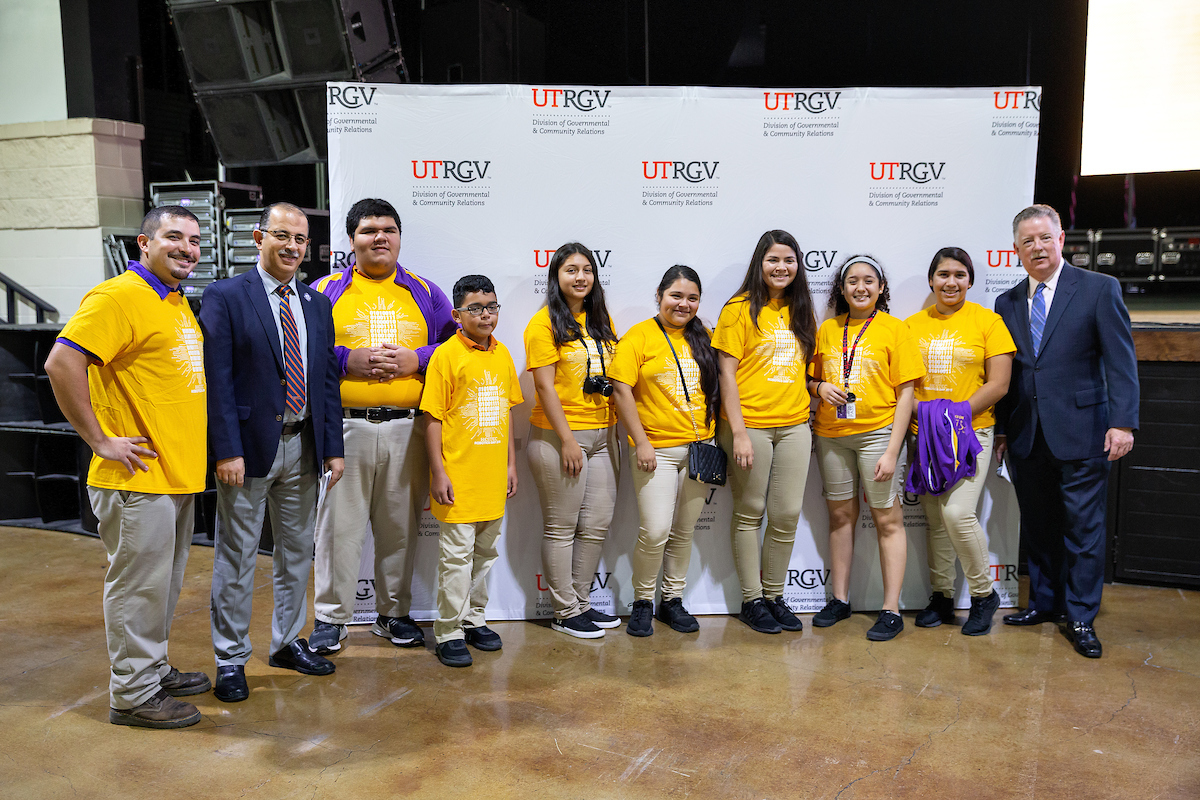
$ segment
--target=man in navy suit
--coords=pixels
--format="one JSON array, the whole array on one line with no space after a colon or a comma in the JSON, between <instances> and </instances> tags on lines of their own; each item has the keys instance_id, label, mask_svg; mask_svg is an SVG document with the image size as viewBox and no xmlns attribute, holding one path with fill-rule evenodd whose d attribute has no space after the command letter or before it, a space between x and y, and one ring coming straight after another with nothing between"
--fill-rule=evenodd
<instances>
[{"instance_id":1,"label":"man in navy suit","mask_svg":"<svg viewBox=\"0 0 1200 800\"><path fill-rule=\"evenodd\" d=\"M1020 510L1021 534L1027 544L1030 584L1028 608L1004 617L1005 624L1022 626L1065 620L1075 649L1085 657L1100 658L1102 648L1093 625L1100 603L1105 570L1107 482L1110 465L1131 450L1138 422L1139 390L1136 359L1129 318L1116 279L1067 265L1061 256L1065 237L1058 214L1048 205L1034 205L1020 212L1013 221L1014 246L1029 277L996 299L995 307L1018 345L1008 394L997 405L997 458L1008 453Z\"/></svg>"},{"instance_id":2,"label":"man in navy suit","mask_svg":"<svg viewBox=\"0 0 1200 800\"><path fill-rule=\"evenodd\" d=\"M248 698L244 667L251 654L249 631L255 562L266 509L270 507L273 537L273 610L270 665L314 675L332 674L335 664L310 652L306 641L298 636L306 621L308 576L311 569L319 474L323 468L333 486L344 468L339 378L330 301L294 277L308 246L307 216L296 206L278 202L265 208L254 236L261 255L256 269L212 284L204 292L199 318L205 337L205 367L209 386L209 431L217 478L219 533L215 544L211 607L212 633L218 671L215 693L220 701L235 702Z\"/></svg>"}]
</instances>

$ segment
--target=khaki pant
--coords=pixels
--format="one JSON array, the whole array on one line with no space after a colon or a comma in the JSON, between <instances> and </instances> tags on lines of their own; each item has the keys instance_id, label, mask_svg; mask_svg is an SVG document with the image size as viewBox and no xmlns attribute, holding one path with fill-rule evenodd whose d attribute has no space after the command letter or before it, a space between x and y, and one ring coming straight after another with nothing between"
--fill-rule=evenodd
<instances>
[{"instance_id":1,"label":"khaki pant","mask_svg":"<svg viewBox=\"0 0 1200 800\"><path fill-rule=\"evenodd\" d=\"M583 451L584 461L578 477L569 477L563 472L561 439L554 431L532 426L526 451L530 469L540 497L544 527L542 550L543 568L557 619L566 619L590 610L589 597L605 539L614 513L619 465L619 445L615 426L601 429L571 431Z\"/></svg>"},{"instance_id":2,"label":"khaki pant","mask_svg":"<svg viewBox=\"0 0 1200 800\"><path fill-rule=\"evenodd\" d=\"M424 438L427 416L376 423L363 419L343 419L345 471L318 509L315 536L315 618L331 624L346 624L352 621L363 546L369 522L374 537L375 571L375 602L378 615L401 618L410 612L412 572L420 514L429 496L429 470Z\"/></svg>"},{"instance_id":3,"label":"khaki pant","mask_svg":"<svg viewBox=\"0 0 1200 800\"><path fill-rule=\"evenodd\" d=\"M892 507L904 484L906 461L906 449L902 446L898 456L894 475L891 481L876 482L873 478L875 466L886 451L893 426L889 425L875 431L838 437L817 436L816 447L820 472L822 476L824 497L835 502L856 498L860 485L871 508L884 509Z\"/></svg>"},{"instance_id":4,"label":"khaki pant","mask_svg":"<svg viewBox=\"0 0 1200 800\"><path fill-rule=\"evenodd\" d=\"M720 444L730 458L729 476L733 500L731 532L734 559L741 586L743 603L762 597L774 598L782 596L801 510L812 448L811 432L807 424L763 429L746 429L753 449L753 469L747 470L737 466L733 458L733 431L723 419L717 428ZM767 525L760 552L758 536L765 512Z\"/></svg>"},{"instance_id":5,"label":"khaki pant","mask_svg":"<svg viewBox=\"0 0 1200 800\"><path fill-rule=\"evenodd\" d=\"M488 597L487 576L497 556L496 541L500 533L501 519L491 521L472 523L452 523L440 522L437 606L438 617L433 626L435 639L438 644L464 637L463 626L480 627L486 624L485 614Z\"/></svg>"},{"instance_id":6,"label":"khaki pant","mask_svg":"<svg viewBox=\"0 0 1200 800\"><path fill-rule=\"evenodd\" d=\"M687 457L688 445L655 449L657 468L652 472L645 472L637 468L636 449L629 447L630 465L639 512L640 529L632 560L634 600L654 600L658 574L662 570L662 600L682 597L690 560L695 523L703 510L708 489L706 485L687 478Z\"/></svg>"},{"instance_id":7,"label":"khaki pant","mask_svg":"<svg viewBox=\"0 0 1200 800\"><path fill-rule=\"evenodd\" d=\"M920 501L928 522L928 560L932 590L952 598L955 575L954 563L956 555L962 565L965 579L972 596L985 598L994 590L989 570L990 563L987 539L977 517L977 506L991 463L993 427L975 430L983 449L977 457L976 476L961 480L948 492L940 496L920 495Z\"/></svg>"},{"instance_id":8,"label":"khaki pant","mask_svg":"<svg viewBox=\"0 0 1200 800\"><path fill-rule=\"evenodd\" d=\"M88 487L88 494L99 523L99 533L108 553L109 564L104 583L103 608L110 668L110 707L124 711L142 704L160 690L160 679L169 673L168 642L173 615L182 584L194 526L194 495L161 495Z\"/></svg>"}]
</instances>

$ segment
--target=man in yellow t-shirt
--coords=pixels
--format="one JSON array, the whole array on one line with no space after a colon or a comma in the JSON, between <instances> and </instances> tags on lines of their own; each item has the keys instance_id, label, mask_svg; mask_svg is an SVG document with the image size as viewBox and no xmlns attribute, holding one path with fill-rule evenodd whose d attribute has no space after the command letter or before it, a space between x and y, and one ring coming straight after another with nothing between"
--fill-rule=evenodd
<instances>
[{"instance_id":1,"label":"man in yellow t-shirt","mask_svg":"<svg viewBox=\"0 0 1200 800\"><path fill-rule=\"evenodd\" d=\"M207 458L206 433L206 390L201 331L179 286L200 257L200 229L196 217L180 206L154 208L144 219L137 241L142 257L122 274L95 287L84 298L49 354L45 367L63 414L93 451L87 482L89 496L109 558L102 601L110 663L110 723L153 728L177 728L195 724L202 716L194 705L174 698L207 692L212 686L204 672L181 673L168 662L168 636L186 565L194 524L194 494L205 489Z\"/></svg>"},{"instance_id":2,"label":"man in yellow t-shirt","mask_svg":"<svg viewBox=\"0 0 1200 800\"><path fill-rule=\"evenodd\" d=\"M315 626L308 645L319 655L339 651L353 617L363 545L369 523L374 537L376 619L371 631L401 647L422 647L425 635L410 615L412 570L420 515L428 495L428 465L425 452L425 422L419 409L426 367L436 346L453 336L457 328L449 301L437 286L398 265L401 234L401 221L393 205L380 199L363 199L351 206L345 224L354 252L355 264L320 281L315 288L332 301L336 353L340 364L345 468L342 478L328 493L318 510L315 539Z\"/></svg>"},{"instance_id":3,"label":"man in yellow t-shirt","mask_svg":"<svg viewBox=\"0 0 1200 800\"><path fill-rule=\"evenodd\" d=\"M511 408L523 401L513 360L507 349L492 336L500 311L493 284L483 275L462 277L454 286L454 316L463 328L431 357L421 409L429 416L427 446L430 466L433 513L440 523L440 550L438 576L438 618L434 625L437 657L446 666L465 667L473 662L466 643L486 652L500 650L501 637L486 626L487 576L497 555L496 544L507 498L516 493L517 481L514 446L511 435Z\"/></svg>"}]
</instances>

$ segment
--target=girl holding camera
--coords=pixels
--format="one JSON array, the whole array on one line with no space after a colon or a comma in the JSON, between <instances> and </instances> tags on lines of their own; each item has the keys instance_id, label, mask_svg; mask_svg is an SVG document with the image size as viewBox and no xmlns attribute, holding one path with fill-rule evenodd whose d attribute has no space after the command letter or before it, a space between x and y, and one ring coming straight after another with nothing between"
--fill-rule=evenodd
<instances>
[{"instance_id":1,"label":"girl holding camera","mask_svg":"<svg viewBox=\"0 0 1200 800\"><path fill-rule=\"evenodd\" d=\"M544 525L542 549L543 568L554 608L552 629L577 638L601 638L605 629L619 626L620 619L590 607L589 595L615 507L620 450L616 435L612 384L607 376L617 342L592 252L579 243L566 243L555 252L547 272L546 305L533 316L524 332L527 368L533 375L537 399L533 410L527 458L541 503Z\"/></svg>"}]
</instances>

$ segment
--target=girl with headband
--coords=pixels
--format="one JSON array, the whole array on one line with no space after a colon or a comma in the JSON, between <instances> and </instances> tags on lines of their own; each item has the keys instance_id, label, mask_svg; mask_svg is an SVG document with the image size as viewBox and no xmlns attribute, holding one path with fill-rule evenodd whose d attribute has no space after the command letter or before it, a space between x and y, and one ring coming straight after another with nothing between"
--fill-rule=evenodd
<instances>
[{"instance_id":1,"label":"girl with headband","mask_svg":"<svg viewBox=\"0 0 1200 800\"><path fill-rule=\"evenodd\" d=\"M859 516L859 493L865 492L877 533L884 595L883 608L866 638L875 641L891 640L904 628L898 605L906 565L907 543L899 497L903 468L901 451L912 409L914 382L926 373L920 353L905 323L887 313L890 294L882 267L871 256L855 255L844 262L828 302L836 314L820 326L807 389L820 400L815 423L816 450L830 517L829 545L831 600L813 617L813 625L825 628L850 617L849 588L855 529Z\"/></svg>"}]
</instances>

